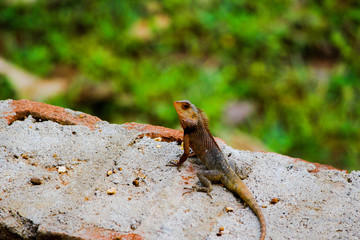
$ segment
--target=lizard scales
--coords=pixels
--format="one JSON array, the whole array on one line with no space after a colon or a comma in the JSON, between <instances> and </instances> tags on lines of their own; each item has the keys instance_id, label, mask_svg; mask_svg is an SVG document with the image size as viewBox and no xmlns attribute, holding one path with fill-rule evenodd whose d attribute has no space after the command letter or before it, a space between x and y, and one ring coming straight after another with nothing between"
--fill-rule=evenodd
<instances>
[{"instance_id":1,"label":"lizard scales","mask_svg":"<svg viewBox=\"0 0 360 240\"><path fill-rule=\"evenodd\" d=\"M266 233L266 227L264 215L251 192L243 182L242 179L244 178L236 165L230 164L224 156L209 130L208 125L208 119L204 113L189 101L185 100L181 101L175 101L174 106L177 112L181 125L184 130L184 151L178 163L171 162L170 165L179 168L186 160L190 155L190 147L198 157L206 167L208 170L197 173L197 175L200 181L205 187L194 187L194 190L206 192L209 196L212 189L211 181L219 181L231 191L238 195L252 210L258 218L261 226L261 235L260 240L264 240Z\"/></svg>"}]
</instances>

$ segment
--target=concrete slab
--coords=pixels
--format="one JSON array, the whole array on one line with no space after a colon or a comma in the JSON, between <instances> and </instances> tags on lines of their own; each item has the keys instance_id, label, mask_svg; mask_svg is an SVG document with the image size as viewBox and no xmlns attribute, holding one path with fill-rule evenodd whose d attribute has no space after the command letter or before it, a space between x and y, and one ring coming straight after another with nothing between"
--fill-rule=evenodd
<instances>
[{"instance_id":1,"label":"concrete slab","mask_svg":"<svg viewBox=\"0 0 360 240\"><path fill-rule=\"evenodd\" d=\"M233 194L219 185L214 185L213 199L202 193L183 194L184 188L197 184L196 172L203 167L195 157L186 162L180 172L166 165L169 161L178 159L182 153L179 143L181 139L178 131L154 126L133 124L120 125L110 124L99 119L88 124L77 125L72 117L84 119L83 113L63 109L66 118L73 119L71 123L45 117L62 108L32 102L28 107L41 105L46 107L37 108L9 122L9 116L15 116L19 101L0 101L0 239L209 239L258 239L260 235L260 226L254 214ZM349 173L325 165L315 164L273 153L238 151L221 142L221 147L228 158L243 168L250 169L249 177L244 181L263 208L268 230L267 239L360 239L360 171ZM220 227L224 227L223 236L217 236ZM225 212L226 207L232 207L234 212ZM116 189L113 195L108 194L108 189Z\"/></svg>"}]
</instances>

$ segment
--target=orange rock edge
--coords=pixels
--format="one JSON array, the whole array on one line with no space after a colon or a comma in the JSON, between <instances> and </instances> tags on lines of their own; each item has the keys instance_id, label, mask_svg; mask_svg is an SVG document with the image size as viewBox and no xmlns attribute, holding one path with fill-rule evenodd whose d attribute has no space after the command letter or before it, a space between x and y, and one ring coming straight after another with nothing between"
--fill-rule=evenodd
<instances>
[{"instance_id":1,"label":"orange rock edge","mask_svg":"<svg viewBox=\"0 0 360 240\"><path fill-rule=\"evenodd\" d=\"M100 118L87 114L68 111L64 108L43 103L23 99L21 100L11 100L10 103L12 111L6 112L0 117L6 120L8 125L10 125L17 120L22 120L31 115L36 119L40 119L44 121L49 120L56 122L63 125L81 125L86 126L92 130L95 130L97 122L102 120ZM181 143L183 136L183 132L179 130L176 130L160 126L156 126L147 124L141 124L133 122L129 123L125 123L124 127L129 130L134 130L139 132L139 138L146 136L152 138L161 138L161 141L169 142L174 141ZM322 170L334 170L345 171L331 166L318 163L309 162L305 160L297 158L292 158L294 162L303 161L314 165L315 169L308 172L317 173ZM225 142L221 138L216 138L217 141Z\"/></svg>"}]
</instances>

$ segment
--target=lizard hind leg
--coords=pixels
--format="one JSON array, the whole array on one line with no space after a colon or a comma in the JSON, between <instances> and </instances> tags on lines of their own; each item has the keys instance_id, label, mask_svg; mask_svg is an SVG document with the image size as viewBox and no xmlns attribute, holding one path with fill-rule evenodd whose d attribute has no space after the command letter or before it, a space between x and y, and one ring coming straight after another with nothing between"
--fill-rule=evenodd
<instances>
[{"instance_id":1,"label":"lizard hind leg","mask_svg":"<svg viewBox=\"0 0 360 240\"><path fill-rule=\"evenodd\" d=\"M240 169L234 161L229 161L229 164L230 166L235 172L241 180L243 180L247 178L250 172L250 170L248 169Z\"/></svg>"},{"instance_id":2,"label":"lizard hind leg","mask_svg":"<svg viewBox=\"0 0 360 240\"><path fill-rule=\"evenodd\" d=\"M204 171L201 171L197 173L197 176L202 184L205 185L202 187L194 186L191 188L184 188L191 190L183 194L189 193L195 191L206 192L208 196L212 197L210 194L213 188L212 187L211 181L220 181L222 174L220 171L216 170L208 170Z\"/></svg>"}]
</instances>

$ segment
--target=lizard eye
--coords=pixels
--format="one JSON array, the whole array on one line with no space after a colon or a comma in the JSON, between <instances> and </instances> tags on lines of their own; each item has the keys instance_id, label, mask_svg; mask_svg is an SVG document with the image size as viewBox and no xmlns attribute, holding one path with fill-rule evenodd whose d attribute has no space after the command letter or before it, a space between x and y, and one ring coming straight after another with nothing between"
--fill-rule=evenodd
<instances>
[{"instance_id":1,"label":"lizard eye","mask_svg":"<svg viewBox=\"0 0 360 240\"><path fill-rule=\"evenodd\" d=\"M185 104L181 107L185 110L188 110L190 107L190 105L186 104Z\"/></svg>"}]
</instances>

